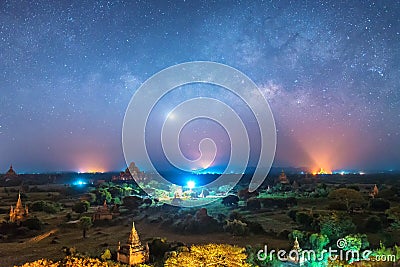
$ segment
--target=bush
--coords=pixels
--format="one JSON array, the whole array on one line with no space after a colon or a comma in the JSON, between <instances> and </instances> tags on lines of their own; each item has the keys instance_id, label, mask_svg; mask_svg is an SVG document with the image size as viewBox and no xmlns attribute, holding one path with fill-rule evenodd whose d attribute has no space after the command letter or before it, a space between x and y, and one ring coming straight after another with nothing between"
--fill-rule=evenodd
<instances>
[{"instance_id":1,"label":"bush","mask_svg":"<svg viewBox=\"0 0 400 267\"><path fill-rule=\"evenodd\" d=\"M365 229L371 233L375 233L379 232L382 228L382 223L381 219L377 216L375 215L373 215L369 217L368 218L365 225Z\"/></svg>"},{"instance_id":2,"label":"bush","mask_svg":"<svg viewBox=\"0 0 400 267\"><path fill-rule=\"evenodd\" d=\"M137 196L128 196L123 198L123 204L127 209L132 210L136 209L142 204L143 200L143 199Z\"/></svg>"},{"instance_id":3,"label":"bush","mask_svg":"<svg viewBox=\"0 0 400 267\"><path fill-rule=\"evenodd\" d=\"M30 229L26 227L18 227L16 230L15 234L19 236L23 236L28 234Z\"/></svg>"},{"instance_id":4,"label":"bush","mask_svg":"<svg viewBox=\"0 0 400 267\"><path fill-rule=\"evenodd\" d=\"M360 187L357 185L351 185L347 186L348 189L352 189L358 191L360 191Z\"/></svg>"},{"instance_id":5,"label":"bush","mask_svg":"<svg viewBox=\"0 0 400 267\"><path fill-rule=\"evenodd\" d=\"M294 221L296 221L296 215L298 211L293 209L292 209L288 211L287 215Z\"/></svg>"},{"instance_id":6,"label":"bush","mask_svg":"<svg viewBox=\"0 0 400 267\"><path fill-rule=\"evenodd\" d=\"M280 239L287 239L291 232L289 230L285 229L283 230L277 234L277 237Z\"/></svg>"},{"instance_id":7,"label":"bush","mask_svg":"<svg viewBox=\"0 0 400 267\"><path fill-rule=\"evenodd\" d=\"M30 210L33 211L39 211L48 213L53 214L57 213L60 209L60 208L58 204L44 201L34 201L30 206Z\"/></svg>"},{"instance_id":8,"label":"bush","mask_svg":"<svg viewBox=\"0 0 400 267\"><path fill-rule=\"evenodd\" d=\"M297 205L297 199L294 197L289 197L284 199L286 205L289 206L293 206Z\"/></svg>"},{"instance_id":9,"label":"bush","mask_svg":"<svg viewBox=\"0 0 400 267\"><path fill-rule=\"evenodd\" d=\"M265 231L261 224L257 222L249 221L247 222L246 222L250 232L254 234L264 234L265 232Z\"/></svg>"},{"instance_id":10,"label":"bush","mask_svg":"<svg viewBox=\"0 0 400 267\"><path fill-rule=\"evenodd\" d=\"M297 212L296 215L296 222L301 225L305 226L307 229L313 222L313 217L309 214L306 212Z\"/></svg>"},{"instance_id":11,"label":"bush","mask_svg":"<svg viewBox=\"0 0 400 267\"><path fill-rule=\"evenodd\" d=\"M308 244L309 234L308 232L301 231L297 230L293 230L292 232L288 234L288 237L291 243L292 241L292 244L297 237L299 243L300 243L302 247L304 247Z\"/></svg>"},{"instance_id":12,"label":"bush","mask_svg":"<svg viewBox=\"0 0 400 267\"><path fill-rule=\"evenodd\" d=\"M387 189L384 189L379 192L379 197L387 200L391 200L393 201L397 199L396 194L397 196L396 190L391 188Z\"/></svg>"},{"instance_id":13,"label":"bush","mask_svg":"<svg viewBox=\"0 0 400 267\"><path fill-rule=\"evenodd\" d=\"M255 198L251 198L246 201L246 207L250 210L257 210L261 208L261 203L259 199Z\"/></svg>"},{"instance_id":14,"label":"bush","mask_svg":"<svg viewBox=\"0 0 400 267\"><path fill-rule=\"evenodd\" d=\"M8 214L10 210L8 209L0 208L0 214Z\"/></svg>"},{"instance_id":15,"label":"bush","mask_svg":"<svg viewBox=\"0 0 400 267\"><path fill-rule=\"evenodd\" d=\"M369 207L371 210L380 211L384 211L390 208L390 202L384 199L380 198L372 198L374 199L370 199L369 206Z\"/></svg>"},{"instance_id":16,"label":"bush","mask_svg":"<svg viewBox=\"0 0 400 267\"><path fill-rule=\"evenodd\" d=\"M328 208L328 209L333 210L342 211L346 211L347 209L346 204L342 202L338 201L333 201L329 203Z\"/></svg>"},{"instance_id":17,"label":"bush","mask_svg":"<svg viewBox=\"0 0 400 267\"><path fill-rule=\"evenodd\" d=\"M239 198L243 200L246 200L252 197L255 197L259 194L256 192L255 191L250 193L248 189L248 188L240 190L239 190L237 195L238 195Z\"/></svg>"},{"instance_id":18,"label":"bush","mask_svg":"<svg viewBox=\"0 0 400 267\"><path fill-rule=\"evenodd\" d=\"M352 222L351 218L339 216L335 213L331 215L330 216L322 217L320 221L320 230L321 234L328 236L329 240L337 240L346 236L350 234L354 234L356 229L356 225Z\"/></svg>"},{"instance_id":19,"label":"bush","mask_svg":"<svg viewBox=\"0 0 400 267\"><path fill-rule=\"evenodd\" d=\"M25 227L29 228L31 230L41 230L43 228L43 224L38 218L34 217L33 218L29 218L21 223Z\"/></svg>"},{"instance_id":20,"label":"bush","mask_svg":"<svg viewBox=\"0 0 400 267\"><path fill-rule=\"evenodd\" d=\"M205 266L234 266L251 267L246 261L247 256L244 248L229 245L221 244L209 244L207 245L193 245L189 251L178 252L171 253L170 257L165 261L165 267L173 267L177 266L182 267Z\"/></svg>"},{"instance_id":21,"label":"bush","mask_svg":"<svg viewBox=\"0 0 400 267\"><path fill-rule=\"evenodd\" d=\"M75 204L72 208L73 211L77 213L82 213L87 212L90 206L90 203L89 202L84 200L85 201L81 201L76 203Z\"/></svg>"},{"instance_id":22,"label":"bush","mask_svg":"<svg viewBox=\"0 0 400 267\"><path fill-rule=\"evenodd\" d=\"M57 206L53 205L49 203L46 203L48 204L43 207L43 212L49 213L50 214L54 214L56 213L61 209Z\"/></svg>"},{"instance_id":23,"label":"bush","mask_svg":"<svg viewBox=\"0 0 400 267\"><path fill-rule=\"evenodd\" d=\"M311 235L309 239L310 243L312 249L316 251L321 252L324 248L329 242L329 238L325 235L315 233Z\"/></svg>"},{"instance_id":24,"label":"bush","mask_svg":"<svg viewBox=\"0 0 400 267\"><path fill-rule=\"evenodd\" d=\"M352 235L348 235L344 238L345 242L346 240L345 245L347 245L343 248L342 249L346 251L350 251L348 250L355 251L359 251L368 247L369 245L368 238L367 240L367 235L363 234L350 234Z\"/></svg>"},{"instance_id":25,"label":"bush","mask_svg":"<svg viewBox=\"0 0 400 267\"><path fill-rule=\"evenodd\" d=\"M231 220L232 221L236 219L237 220L243 220L243 217L241 213L237 211L232 211L229 215L229 220Z\"/></svg>"},{"instance_id":26,"label":"bush","mask_svg":"<svg viewBox=\"0 0 400 267\"><path fill-rule=\"evenodd\" d=\"M151 206L152 204L152 200L149 198L145 198L147 199L144 199L143 203L148 206Z\"/></svg>"},{"instance_id":27,"label":"bush","mask_svg":"<svg viewBox=\"0 0 400 267\"><path fill-rule=\"evenodd\" d=\"M225 197L222 199L222 204L226 206L237 206L239 201L239 197L238 197L234 195L230 195Z\"/></svg>"},{"instance_id":28,"label":"bush","mask_svg":"<svg viewBox=\"0 0 400 267\"><path fill-rule=\"evenodd\" d=\"M352 189L344 188L339 188L341 189L337 189L330 192L328 198L329 196L330 201L337 202L341 202L345 204L346 205L346 209L348 212L353 211L355 207L356 208L362 206L362 205L364 201L362 196L360 192L356 190Z\"/></svg>"},{"instance_id":29,"label":"bush","mask_svg":"<svg viewBox=\"0 0 400 267\"><path fill-rule=\"evenodd\" d=\"M112 255L111 256L111 251L108 249L107 248L101 256L101 259L104 261L110 260Z\"/></svg>"},{"instance_id":30,"label":"bush","mask_svg":"<svg viewBox=\"0 0 400 267\"><path fill-rule=\"evenodd\" d=\"M207 214L207 210L204 208L198 210L194 216L191 214L186 214L184 218L180 219L175 217L174 222L172 225L172 228L177 231L187 233L192 233L196 234L218 232L222 230L222 224L212 217Z\"/></svg>"},{"instance_id":31,"label":"bush","mask_svg":"<svg viewBox=\"0 0 400 267\"><path fill-rule=\"evenodd\" d=\"M227 224L223 227L226 232L229 232L233 234L233 235L242 236L248 234L249 230L246 223L236 219L232 221L227 221Z\"/></svg>"},{"instance_id":32,"label":"bush","mask_svg":"<svg viewBox=\"0 0 400 267\"><path fill-rule=\"evenodd\" d=\"M72 217L71 213L67 213L65 217L67 221L69 221L73 218Z\"/></svg>"},{"instance_id":33,"label":"bush","mask_svg":"<svg viewBox=\"0 0 400 267\"><path fill-rule=\"evenodd\" d=\"M264 208L283 208L281 209L287 208L288 203L286 199L282 198L259 198L259 200ZM295 198L291 198L290 198L289 202L292 204L293 199L295 200Z\"/></svg>"},{"instance_id":34,"label":"bush","mask_svg":"<svg viewBox=\"0 0 400 267\"><path fill-rule=\"evenodd\" d=\"M156 238L149 243L149 249L151 257L154 257L153 260L160 259L162 259L167 251L169 251L170 247L170 246L166 241L165 239Z\"/></svg>"}]
</instances>

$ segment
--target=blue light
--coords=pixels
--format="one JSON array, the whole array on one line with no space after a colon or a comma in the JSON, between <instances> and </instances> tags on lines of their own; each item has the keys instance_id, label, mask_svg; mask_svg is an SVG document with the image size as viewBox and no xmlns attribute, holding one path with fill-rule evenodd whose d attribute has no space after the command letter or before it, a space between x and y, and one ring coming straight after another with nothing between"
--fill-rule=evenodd
<instances>
[{"instance_id":1,"label":"blue light","mask_svg":"<svg viewBox=\"0 0 400 267\"><path fill-rule=\"evenodd\" d=\"M73 181L73 185L80 186L86 185L87 183L87 182L81 179L78 180L77 179L74 183Z\"/></svg>"},{"instance_id":2,"label":"blue light","mask_svg":"<svg viewBox=\"0 0 400 267\"><path fill-rule=\"evenodd\" d=\"M187 182L187 186L191 191L195 186L195 182L193 181L189 181Z\"/></svg>"}]
</instances>

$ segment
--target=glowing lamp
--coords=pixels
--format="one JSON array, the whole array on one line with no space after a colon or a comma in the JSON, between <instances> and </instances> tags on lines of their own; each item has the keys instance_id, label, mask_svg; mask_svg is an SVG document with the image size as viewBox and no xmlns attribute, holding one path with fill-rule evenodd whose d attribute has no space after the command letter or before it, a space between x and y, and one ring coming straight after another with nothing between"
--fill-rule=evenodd
<instances>
[{"instance_id":1,"label":"glowing lamp","mask_svg":"<svg viewBox=\"0 0 400 267\"><path fill-rule=\"evenodd\" d=\"M195 186L195 182L193 181L189 181L187 182L187 186L191 191Z\"/></svg>"},{"instance_id":2,"label":"glowing lamp","mask_svg":"<svg viewBox=\"0 0 400 267\"><path fill-rule=\"evenodd\" d=\"M88 183L86 181L79 179L80 180L76 180L73 184L73 185L80 186L86 185Z\"/></svg>"}]
</instances>

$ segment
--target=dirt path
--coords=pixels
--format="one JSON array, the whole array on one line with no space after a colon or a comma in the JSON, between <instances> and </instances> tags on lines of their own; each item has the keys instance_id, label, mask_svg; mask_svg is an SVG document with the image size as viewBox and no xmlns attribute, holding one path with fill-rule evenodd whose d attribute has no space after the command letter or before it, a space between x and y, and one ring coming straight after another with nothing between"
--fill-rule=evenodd
<instances>
[{"instance_id":1,"label":"dirt path","mask_svg":"<svg viewBox=\"0 0 400 267\"><path fill-rule=\"evenodd\" d=\"M50 236L56 234L54 233L58 232L58 229L54 229L52 230L47 232L41 235L39 235L28 240L29 241L24 242L24 244L30 244L39 242L44 239Z\"/></svg>"}]
</instances>

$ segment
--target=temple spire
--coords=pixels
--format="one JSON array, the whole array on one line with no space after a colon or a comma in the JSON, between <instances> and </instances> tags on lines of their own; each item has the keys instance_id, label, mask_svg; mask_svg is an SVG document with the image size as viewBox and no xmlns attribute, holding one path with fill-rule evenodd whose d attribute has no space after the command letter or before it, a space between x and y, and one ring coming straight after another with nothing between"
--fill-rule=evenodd
<instances>
[{"instance_id":1,"label":"temple spire","mask_svg":"<svg viewBox=\"0 0 400 267\"><path fill-rule=\"evenodd\" d=\"M293 250L299 251L300 250L300 246L298 240L298 239L296 236L294 243Z\"/></svg>"},{"instance_id":2,"label":"temple spire","mask_svg":"<svg viewBox=\"0 0 400 267\"><path fill-rule=\"evenodd\" d=\"M21 196L19 191L18 199L16 205L16 209L22 209L23 208L22 205Z\"/></svg>"},{"instance_id":3,"label":"temple spire","mask_svg":"<svg viewBox=\"0 0 400 267\"><path fill-rule=\"evenodd\" d=\"M130 235L128 240L128 244L133 245L139 245L141 244L140 241L137 231L136 232L134 221L132 223L132 227Z\"/></svg>"}]
</instances>

